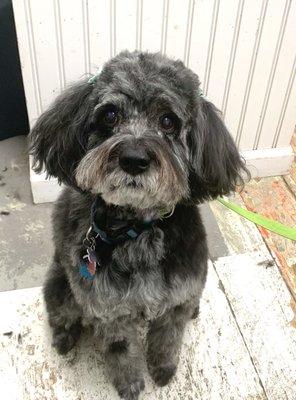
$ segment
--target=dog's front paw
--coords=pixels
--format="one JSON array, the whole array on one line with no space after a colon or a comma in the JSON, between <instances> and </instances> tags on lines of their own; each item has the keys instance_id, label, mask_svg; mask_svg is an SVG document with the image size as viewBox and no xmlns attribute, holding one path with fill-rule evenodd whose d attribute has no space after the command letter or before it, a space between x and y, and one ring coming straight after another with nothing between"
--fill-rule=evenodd
<instances>
[{"instance_id":1,"label":"dog's front paw","mask_svg":"<svg viewBox=\"0 0 296 400\"><path fill-rule=\"evenodd\" d=\"M52 346L55 348L60 355L64 355L68 353L74 346L78 340L80 336L81 332L81 323L77 323L73 325L68 329L62 328L61 327L57 328L54 329L53 336Z\"/></svg>"},{"instance_id":2,"label":"dog's front paw","mask_svg":"<svg viewBox=\"0 0 296 400\"><path fill-rule=\"evenodd\" d=\"M176 365L171 362L167 362L169 363L149 368L150 373L155 383L159 386L164 386L168 384L175 374L177 369Z\"/></svg>"},{"instance_id":3,"label":"dog's front paw","mask_svg":"<svg viewBox=\"0 0 296 400\"><path fill-rule=\"evenodd\" d=\"M125 400L138 400L140 392L144 390L145 384L144 380L143 378L139 378L139 379L132 382L121 388L118 388L118 392L120 397Z\"/></svg>"}]
</instances>

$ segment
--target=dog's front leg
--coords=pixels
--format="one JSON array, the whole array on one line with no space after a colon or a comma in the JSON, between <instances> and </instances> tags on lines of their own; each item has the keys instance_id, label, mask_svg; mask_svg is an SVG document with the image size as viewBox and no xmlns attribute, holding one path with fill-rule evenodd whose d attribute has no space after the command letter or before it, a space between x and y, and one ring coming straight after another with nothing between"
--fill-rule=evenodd
<instances>
[{"instance_id":1,"label":"dog's front leg","mask_svg":"<svg viewBox=\"0 0 296 400\"><path fill-rule=\"evenodd\" d=\"M81 310L74 298L66 275L61 265L55 261L52 265L48 273L44 288L44 296L48 317L48 322L52 329L53 339L52 345L55 347L59 354L65 354L70 351L79 339L82 327L81 326Z\"/></svg>"},{"instance_id":2,"label":"dog's front leg","mask_svg":"<svg viewBox=\"0 0 296 400\"><path fill-rule=\"evenodd\" d=\"M116 320L109 324L104 325L103 330L103 338L104 350L108 372L111 379L121 398L128 400L137 400L141 391L144 389L144 380L142 376L142 364L141 353L137 335L136 323L132 321L128 318L124 317Z\"/></svg>"},{"instance_id":3,"label":"dog's front leg","mask_svg":"<svg viewBox=\"0 0 296 400\"><path fill-rule=\"evenodd\" d=\"M198 301L194 300L175 307L170 309L164 314L150 323L147 339L148 345L147 361L149 371L153 379L157 385L162 386L167 385L176 372L183 335L186 324L194 315L198 309Z\"/></svg>"}]
</instances>

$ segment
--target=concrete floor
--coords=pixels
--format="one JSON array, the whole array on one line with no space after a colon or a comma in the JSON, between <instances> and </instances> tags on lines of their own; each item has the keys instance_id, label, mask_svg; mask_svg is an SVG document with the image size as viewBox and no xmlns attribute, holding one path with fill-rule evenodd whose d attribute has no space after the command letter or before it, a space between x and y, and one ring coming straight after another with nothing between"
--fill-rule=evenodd
<instances>
[{"instance_id":1,"label":"concrete floor","mask_svg":"<svg viewBox=\"0 0 296 400\"><path fill-rule=\"evenodd\" d=\"M34 205L32 199L29 176L29 167L27 149L27 141L25 136L19 136L0 142L0 291L33 287L42 285L44 281L44 275L49 265L53 251L51 228L51 219L52 203ZM208 206L202 206L201 211L207 230L210 252L212 260L228 254L227 248L213 214Z\"/></svg>"},{"instance_id":2,"label":"concrete floor","mask_svg":"<svg viewBox=\"0 0 296 400\"><path fill-rule=\"evenodd\" d=\"M0 291L38 286L42 285L44 278L44 274L48 266L53 249L51 238L50 216L52 208L52 204L33 205L30 187L26 136L20 136L0 142Z\"/></svg>"}]
</instances>

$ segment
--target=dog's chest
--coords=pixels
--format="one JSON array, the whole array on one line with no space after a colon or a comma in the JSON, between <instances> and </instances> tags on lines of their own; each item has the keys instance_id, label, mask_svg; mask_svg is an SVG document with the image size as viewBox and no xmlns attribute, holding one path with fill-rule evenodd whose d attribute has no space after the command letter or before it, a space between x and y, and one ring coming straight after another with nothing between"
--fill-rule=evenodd
<instances>
[{"instance_id":1,"label":"dog's chest","mask_svg":"<svg viewBox=\"0 0 296 400\"><path fill-rule=\"evenodd\" d=\"M187 299L195 290L196 283L191 282L189 286L186 282L176 280L169 286L164 279L163 267L166 256L163 233L160 229L156 228L151 231L144 232L136 240L127 242L112 251L111 261L106 267L98 265L94 279L90 282L84 282L76 294L77 299L84 310L84 314L89 319L97 318L104 321L128 315L134 318L141 316L151 319L163 313L167 308L181 303Z\"/></svg>"},{"instance_id":2,"label":"dog's chest","mask_svg":"<svg viewBox=\"0 0 296 400\"><path fill-rule=\"evenodd\" d=\"M135 272L128 278L122 278L118 277L116 282L110 280L109 273L105 270L96 274L95 278L90 284L86 283L87 288L82 293L80 304L83 306L84 312L90 319L97 318L106 322L119 317L128 315L134 318L140 315L148 318L155 317L165 305L168 300L168 292L163 281L160 271L154 271L144 276L141 272Z\"/></svg>"}]
</instances>

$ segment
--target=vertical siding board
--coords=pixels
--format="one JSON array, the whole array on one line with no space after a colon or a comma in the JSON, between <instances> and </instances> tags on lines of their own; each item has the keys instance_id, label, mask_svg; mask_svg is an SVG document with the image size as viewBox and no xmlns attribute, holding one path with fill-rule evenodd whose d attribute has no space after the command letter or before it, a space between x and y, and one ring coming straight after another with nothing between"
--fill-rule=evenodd
<instances>
[{"instance_id":1,"label":"vertical siding board","mask_svg":"<svg viewBox=\"0 0 296 400\"><path fill-rule=\"evenodd\" d=\"M283 25L281 47L275 56L277 56L274 66L272 83L269 88L268 96L266 104L264 119L262 121L260 138L259 138L257 146L259 148L269 148L273 147L277 141L278 133L278 125L281 118L282 107L287 104L286 93L292 91L288 87L293 81L292 76L296 50L296 2L294 1L291 5L290 11L284 29ZM293 120L294 124L296 121L296 113ZM286 144L284 145L289 145L289 140Z\"/></svg>"},{"instance_id":2,"label":"vertical siding board","mask_svg":"<svg viewBox=\"0 0 296 400\"><path fill-rule=\"evenodd\" d=\"M237 13L235 23L231 48L226 78L225 83L221 108L222 113L225 118L231 84L234 65L236 54L238 40L240 31L242 15L244 6L244 0L240 0L238 4Z\"/></svg>"},{"instance_id":3,"label":"vertical siding board","mask_svg":"<svg viewBox=\"0 0 296 400\"><path fill-rule=\"evenodd\" d=\"M110 0L88 0L89 16L88 20L89 22L89 31L90 61L90 71L93 75L97 70L104 62L106 62L110 56L111 40L110 28L109 23L109 18L106 17L110 15Z\"/></svg>"},{"instance_id":4,"label":"vertical siding board","mask_svg":"<svg viewBox=\"0 0 296 400\"><path fill-rule=\"evenodd\" d=\"M235 39L238 35L240 22L239 22L242 11L242 7L244 0L236 1L238 0L230 0L227 2L220 2L219 13L217 23L215 39L215 45L213 49L210 76L207 95L212 102L220 109L222 108L224 95L227 90L227 87L230 87L231 77L230 71L235 57Z\"/></svg>"},{"instance_id":5,"label":"vertical siding board","mask_svg":"<svg viewBox=\"0 0 296 400\"><path fill-rule=\"evenodd\" d=\"M295 55L292 69L287 87L285 93L285 95L281 110L280 115L276 129L276 133L272 145L273 148L278 146L279 142L280 134L285 116L286 115L287 107L289 103L294 82L295 82L296 68L296 55ZM295 121L295 117L296 113L295 112L293 120L291 122L291 127L292 125ZM294 96L294 102L296 105L296 101ZM287 139L290 140L290 137Z\"/></svg>"},{"instance_id":6,"label":"vertical siding board","mask_svg":"<svg viewBox=\"0 0 296 400\"><path fill-rule=\"evenodd\" d=\"M84 49L84 54L85 74L89 74L91 69L90 64L90 50L89 29L89 15L88 0L82 0L82 13L83 29Z\"/></svg>"},{"instance_id":7,"label":"vertical siding board","mask_svg":"<svg viewBox=\"0 0 296 400\"><path fill-rule=\"evenodd\" d=\"M162 54L166 54L167 36L168 25L169 11L169 4L170 0L163 0L162 19L161 38L160 50Z\"/></svg>"},{"instance_id":8,"label":"vertical siding board","mask_svg":"<svg viewBox=\"0 0 296 400\"><path fill-rule=\"evenodd\" d=\"M127 0L123 1L119 0L116 3L116 30L115 34L116 40L115 54L123 50L129 50L133 51L137 46L137 28L136 30L137 22L137 0Z\"/></svg>"},{"instance_id":9,"label":"vertical siding board","mask_svg":"<svg viewBox=\"0 0 296 400\"><path fill-rule=\"evenodd\" d=\"M244 95L249 74L251 63L254 46L256 42L256 37L258 26L258 21L260 17L262 5L262 0L253 0L251 1L245 1L242 14L241 16L239 32L237 30L237 42L234 60L233 61L233 68L231 65L231 79L228 78L229 92L227 98L227 102L224 101L225 122L233 136L236 137L238 128L240 115L242 108L244 99ZM238 19L239 22L240 17Z\"/></svg>"},{"instance_id":10,"label":"vertical siding board","mask_svg":"<svg viewBox=\"0 0 296 400\"><path fill-rule=\"evenodd\" d=\"M53 2L54 8L55 27L56 35L56 42L58 57L59 76L60 82L60 90L63 90L65 87L65 70L64 59L63 40L62 35L61 20L59 2L59 0L54 0L54 4Z\"/></svg>"},{"instance_id":11,"label":"vertical siding board","mask_svg":"<svg viewBox=\"0 0 296 400\"><path fill-rule=\"evenodd\" d=\"M64 53L65 75L66 85L72 83L72 82L85 76L85 59L84 36L83 21L82 4L82 0L59 0L60 8L62 26L63 44ZM39 2L43 5L43 2Z\"/></svg>"},{"instance_id":12,"label":"vertical siding board","mask_svg":"<svg viewBox=\"0 0 296 400\"><path fill-rule=\"evenodd\" d=\"M262 127L265 119L267 108L269 103L270 95L274 80L275 73L277 68L279 57L281 51L284 34L289 13L291 4L291 0L286 0L285 8L284 9L277 39L270 72L267 85L263 103L257 127L255 139L253 149L261 148L265 148L264 140L260 147L259 143L261 140ZM270 132L269 134L274 134L274 132Z\"/></svg>"},{"instance_id":13,"label":"vertical siding board","mask_svg":"<svg viewBox=\"0 0 296 400\"><path fill-rule=\"evenodd\" d=\"M191 43L192 31L194 15L195 7L195 0L189 0L188 11L186 29L186 35L184 47L184 63L187 67L188 66L190 57Z\"/></svg>"},{"instance_id":14,"label":"vertical siding board","mask_svg":"<svg viewBox=\"0 0 296 400\"><path fill-rule=\"evenodd\" d=\"M110 0L110 25L109 23L110 29L110 57L113 57L116 53L116 0Z\"/></svg>"},{"instance_id":15,"label":"vertical siding board","mask_svg":"<svg viewBox=\"0 0 296 400\"><path fill-rule=\"evenodd\" d=\"M40 89L39 72L38 70L37 59L35 41L32 14L31 8L31 4L30 0L24 0L25 13L26 17L27 27L27 35L29 40L29 44L30 60L32 73L34 92L36 102L37 110L38 115L43 111L42 107L42 103Z\"/></svg>"},{"instance_id":16,"label":"vertical siding board","mask_svg":"<svg viewBox=\"0 0 296 400\"><path fill-rule=\"evenodd\" d=\"M161 43L162 21L163 3L158 0L151 0L148 2L145 0L143 3L143 7L142 14L143 12L142 21L142 50L147 51L157 52L161 50Z\"/></svg>"},{"instance_id":17,"label":"vertical siding board","mask_svg":"<svg viewBox=\"0 0 296 400\"><path fill-rule=\"evenodd\" d=\"M31 31L32 45L32 49L33 53L31 57L35 67L35 75L39 109L39 114L46 108L59 93L61 89L61 85L59 65L59 55L57 45L55 23L55 17L54 2L45 2L43 3L37 0L31 0L27 2L30 19L29 27Z\"/></svg>"},{"instance_id":18,"label":"vertical siding board","mask_svg":"<svg viewBox=\"0 0 296 400\"><path fill-rule=\"evenodd\" d=\"M143 0L137 0L137 11L136 30L136 49L141 50L142 48L142 30L143 12Z\"/></svg>"},{"instance_id":19,"label":"vertical siding board","mask_svg":"<svg viewBox=\"0 0 296 400\"><path fill-rule=\"evenodd\" d=\"M287 97L286 104L283 104L283 117L278 135L277 140L275 144L277 148L284 147L291 143L292 135L295 130L296 126L296 81L295 77L296 69L296 64L294 61L293 69L291 75L291 87L288 86L287 91Z\"/></svg>"},{"instance_id":20,"label":"vertical siding board","mask_svg":"<svg viewBox=\"0 0 296 400\"><path fill-rule=\"evenodd\" d=\"M286 12L285 1L269 0L265 16L257 54L256 64L254 70L252 85L250 89L248 103L245 112L244 122L241 133L240 148L243 150L249 150L258 147L258 143L260 138L262 124L268 102L269 94L273 79L280 47L281 27ZM275 131L267 133L272 136Z\"/></svg>"},{"instance_id":21,"label":"vertical siding board","mask_svg":"<svg viewBox=\"0 0 296 400\"><path fill-rule=\"evenodd\" d=\"M182 3L178 0L170 0L169 7L169 12L167 22L166 42L165 51L167 55L177 59L182 59L185 51L187 28L188 15L190 4L190 0L184 0Z\"/></svg>"},{"instance_id":22,"label":"vertical siding board","mask_svg":"<svg viewBox=\"0 0 296 400\"><path fill-rule=\"evenodd\" d=\"M205 69L204 78L203 90L205 95L209 94L208 93L208 90L211 71L213 53L215 44L216 33L218 17L219 14L220 0L215 0L213 10L210 35L207 53L206 65Z\"/></svg>"},{"instance_id":23,"label":"vertical siding board","mask_svg":"<svg viewBox=\"0 0 296 400\"><path fill-rule=\"evenodd\" d=\"M13 8L15 20L17 31L17 36L21 67L23 77L26 101L27 103L27 108L30 125L37 118L39 114L38 103L35 90L34 73L34 69L31 60L30 41L28 29L28 24L25 5L25 0L21 1L13 1Z\"/></svg>"},{"instance_id":24,"label":"vertical siding board","mask_svg":"<svg viewBox=\"0 0 296 400\"><path fill-rule=\"evenodd\" d=\"M190 58L188 64L189 68L193 69L199 76L201 83L202 90L204 88L204 81L205 77L204 73L206 69L206 56L208 49L209 40L211 29L212 15L213 17L214 0L203 1L197 0L195 5L195 9L192 28L191 44L190 49Z\"/></svg>"},{"instance_id":25,"label":"vertical siding board","mask_svg":"<svg viewBox=\"0 0 296 400\"><path fill-rule=\"evenodd\" d=\"M257 56L260 44L262 32L264 24L265 18L268 2L268 0L262 1L262 6L258 24L258 28L256 33L256 37L253 50L246 86L241 110L239 119L237 132L236 137L236 142L239 147L241 145L242 133L243 128L247 109L248 105L251 87L252 87L254 72L256 66ZM243 144L246 146L246 143Z\"/></svg>"}]
</instances>

